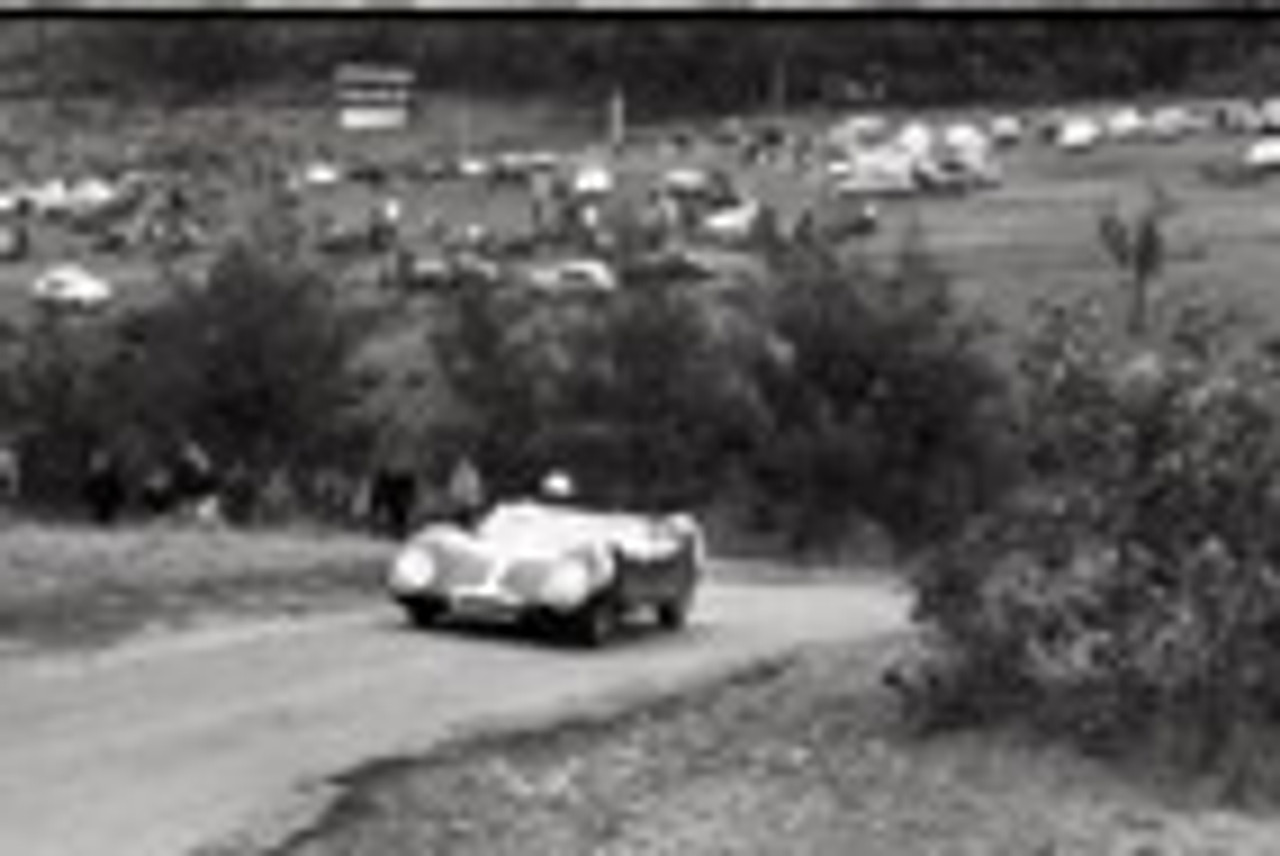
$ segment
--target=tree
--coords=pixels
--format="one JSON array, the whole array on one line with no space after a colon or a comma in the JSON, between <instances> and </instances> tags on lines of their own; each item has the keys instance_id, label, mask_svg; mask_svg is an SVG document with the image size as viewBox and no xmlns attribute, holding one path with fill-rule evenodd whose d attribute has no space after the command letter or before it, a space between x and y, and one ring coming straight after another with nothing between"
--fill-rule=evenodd
<instances>
[{"instance_id":1,"label":"tree","mask_svg":"<svg viewBox=\"0 0 1280 856\"><path fill-rule=\"evenodd\" d=\"M53 307L45 307L27 323L9 330L0 371L0 404L6 413L2 429L18 439L24 463L24 494L46 505L64 505L77 499L81 471L93 448L105 440L120 412L117 400L107 392L106 376L118 349L112 326L101 319L74 315Z\"/></svg>"},{"instance_id":2,"label":"tree","mask_svg":"<svg viewBox=\"0 0 1280 856\"><path fill-rule=\"evenodd\" d=\"M917 235L907 241L896 269L885 275L843 260L822 246L799 242L779 258L781 280L773 315L774 329L790 358L787 370L768 382L775 434L756 457L758 472L770 498L788 517L798 546L818 546L847 532L851 519L870 520L887 530L901 547L913 551L949 534L998 493L1002 485L1004 382L979 348L980 328L951 302L948 280Z\"/></svg>"},{"instance_id":3,"label":"tree","mask_svg":"<svg viewBox=\"0 0 1280 856\"><path fill-rule=\"evenodd\" d=\"M1274 720L1280 701L1275 691L1280 650L1280 542L1273 523L1280 509L1280 364L1271 345L1231 320L1214 299L1182 297L1152 288L1137 325L1130 304L1120 306L1092 294L1041 308L1022 347L1016 372L1019 479L1006 495L939 550L917 579L918 615L941 642L919 680L904 685L920 690L926 712L974 717L1017 710L1101 748L1119 748L1169 725L1199 765L1238 764L1250 750L1236 736Z\"/></svg>"},{"instance_id":4,"label":"tree","mask_svg":"<svg viewBox=\"0 0 1280 856\"><path fill-rule=\"evenodd\" d=\"M475 416L475 445L486 450L482 463L499 484L526 484L548 465L574 466L602 492L635 504L703 500L713 493L731 458L742 455L763 415L754 382L755 363L763 358L768 322L749 294L718 291L697 280L651 276L623 263L620 288L614 293L544 294L514 281L468 283L456 290L435 341L448 376Z\"/></svg>"},{"instance_id":5,"label":"tree","mask_svg":"<svg viewBox=\"0 0 1280 856\"><path fill-rule=\"evenodd\" d=\"M134 405L133 419L166 440L192 437L208 447L218 461L239 464L259 474L280 467L307 467L336 454L355 391L352 356L359 339L351 318L340 309L332 285L294 259L271 254L243 241L230 246L214 264L202 286L178 288L166 303L140 312L129 320L126 333L133 349L117 378Z\"/></svg>"}]
</instances>

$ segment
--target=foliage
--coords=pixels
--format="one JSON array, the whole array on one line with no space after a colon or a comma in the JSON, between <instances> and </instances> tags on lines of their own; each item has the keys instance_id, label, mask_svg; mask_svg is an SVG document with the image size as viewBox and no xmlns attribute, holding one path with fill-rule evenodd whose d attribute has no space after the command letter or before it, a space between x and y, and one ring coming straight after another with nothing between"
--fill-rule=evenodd
<instances>
[{"instance_id":1,"label":"foliage","mask_svg":"<svg viewBox=\"0 0 1280 856\"><path fill-rule=\"evenodd\" d=\"M357 335L348 315L337 306L331 287L297 261L243 242L223 252L202 284L175 280L166 301L116 315L84 316L56 308L46 309L7 337L0 366L6 424L0 427L18 437L24 448L25 484L32 498L63 504L77 497L88 459L95 449L109 449L133 477L163 462L188 440L201 444L217 463L262 476L277 468L305 468L342 460L350 427L345 417L356 389L350 366Z\"/></svg>"},{"instance_id":2,"label":"foliage","mask_svg":"<svg viewBox=\"0 0 1280 856\"><path fill-rule=\"evenodd\" d=\"M113 421L117 402L108 390L107 371L117 352L117 343L110 326L97 319L67 314L51 307L40 310L28 324L14 326L7 335L0 375L0 402L4 408L4 424L0 426L23 451L25 488L30 498L42 502L62 502L78 488L79 473L93 446L100 442Z\"/></svg>"},{"instance_id":3,"label":"foliage","mask_svg":"<svg viewBox=\"0 0 1280 856\"><path fill-rule=\"evenodd\" d=\"M341 310L331 285L293 256L241 241L224 250L201 286L176 287L169 301L131 317L124 332L134 351L123 382L132 392L134 422L150 421L154 433L167 438L194 437L207 447L218 460L262 473L278 467L307 466L332 455L345 427L342 417L355 393L351 357L358 340L351 318Z\"/></svg>"},{"instance_id":4,"label":"foliage","mask_svg":"<svg viewBox=\"0 0 1280 856\"><path fill-rule=\"evenodd\" d=\"M1074 97L1119 97L1210 88L1264 95L1275 87L1274 22L1266 20L1167 21L1154 28L1142 21L1109 18L1083 21L1066 32L1046 20L948 22L920 20L806 22L761 20L727 30L714 20L503 22L369 19L272 22L210 17L198 21L20 21L5 30L14 66L38 67L66 88L104 87L155 95L218 96L237 86L303 85L317 92L335 63L360 58L412 64L433 87L497 94L521 94L539 90L596 98L620 84L646 112L698 109L735 110L757 108L784 94L790 102L811 101L834 89L875 92L898 103L952 103L982 99L1030 101ZM550 26L555 26L556 52L543 50Z\"/></svg>"},{"instance_id":5,"label":"foliage","mask_svg":"<svg viewBox=\"0 0 1280 856\"><path fill-rule=\"evenodd\" d=\"M904 548L915 549L950 533L966 517L984 506L1002 485L1003 383L980 349L982 329L953 303L946 275L934 265L919 233L912 233L894 270L882 274L840 261L819 246L798 245L783 263L784 277L774 311L776 330L791 357L787 372L773 378L771 403L777 435L761 446L756 462L768 502L790 517L797 547L815 546L839 537L854 517L871 520L886 529Z\"/></svg>"},{"instance_id":6,"label":"foliage","mask_svg":"<svg viewBox=\"0 0 1280 856\"><path fill-rule=\"evenodd\" d=\"M706 503L731 491L801 550L831 546L861 519L878 523L909 549L949 532L1000 489L1002 382L979 351L980 331L950 300L948 282L921 244L911 244L890 275L849 266L813 243L771 240L766 272L758 283L641 275L647 268L622 262L622 286L614 293L548 294L522 287L518 281L474 282L456 290L437 341L446 371L478 419L473 426L483 464L498 482L518 487L552 464L577 470L601 492L636 503Z\"/></svg>"},{"instance_id":7,"label":"foliage","mask_svg":"<svg viewBox=\"0 0 1280 856\"><path fill-rule=\"evenodd\" d=\"M547 467L572 463L596 493L631 502L666 504L678 497L686 501L705 498L760 416L750 370L763 356L764 335L754 302L747 296L704 289L686 282L638 280L625 271L618 293L545 294L515 281L469 282L457 289L436 339L445 371L475 414L472 445L480 449L485 468L499 485L526 486Z\"/></svg>"},{"instance_id":8,"label":"foliage","mask_svg":"<svg viewBox=\"0 0 1280 856\"><path fill-rule=\"evenodd\" d=\"M1275 715L1280 657L1280 539L1273 524L1280 509L1280 363L1271 349L1248 337L1211 302L1160 294L1146 323L1138 326L1102 301L1076 301L1043 309L1023 349L1018 375L1021 487L942 550L918 577L919 617L938 633L947 657L924 670L924 698L932 714L991 714L1001 702L1017 700L1044 714L1051 723L1106 746L1156 722L1181 722L1194 738L1199 762L1216 760L1233 728Z\"/></svg>"}]
</instances>

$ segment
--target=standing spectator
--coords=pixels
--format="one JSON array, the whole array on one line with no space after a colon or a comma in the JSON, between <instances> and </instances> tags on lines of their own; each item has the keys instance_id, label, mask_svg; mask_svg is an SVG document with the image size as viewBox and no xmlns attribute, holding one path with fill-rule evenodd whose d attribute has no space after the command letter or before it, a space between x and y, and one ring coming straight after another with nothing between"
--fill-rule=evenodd
<instances>
[{"instance_id":1,"label":"standing spectator","mask_svg":"<svg viewBox=\"0 0 1280 856\"><path fill-rule=\"evenodd\" d=\"M370 497L370 512L373 524L378 530L394 538L403 538L408 533L417 496L417 481L414 473L405 467L396 465L384 465L374 474Z\"/></svg>"},{"instance_id":2,"label":"standing spectator","mask_svg":"<svg viewBox=\"0 0 1280 856\"><path fill-rule=\"evenodd\" d=\"M168 468L158 464L153 464L148 471L142 483L141 494L142 503L147 512L154 515L165 515L173 508L174 498L173 478Z\"/></svg>"},{"instance_id":3,"label":"standing spectator","mask_svg":"<svg viewBox=\"0 0 1280 856\"><path fill-rule=\"evenodd\" d=\"M249 467L242 463L236 463L228 470L221 486L221 500L225 515L231 523L243 525L253 522L257 514L258 494L258 486Z\"/></svg>"},{"instance_id":4,"label":"standing spectator","mask_svg":"<svg viewBox=\"0 0 1280 856\"><path fill-rule=\"evenodd\" d=\"M471 528L478 522L485 508L485 493L483 483L479 472L470 459L464 456L453 469L448 485L448 493L451 517L461 526Z\"/></svg>"},{"instance_id":5,"label":"standing spectator","mask_svg":"<svg viewBox=\"0 0 1280 856\"><path fill-rule=\"evenodd\" d=\"M21 466L18 454L14 449L8 446L0 446L0 505L14 505L20 498L22 489L21 480Z\"/></svg>"},{"instance_id":6,"label":"standing spectator","mask_svg":"<svg viewBox=\"0 0 1280 856\"><path fill-rule=\"evenodd\" d=\"M298 497L292 475L284 468L277 468L270 473L264 485L257 505L265 519L275 522L284 522L295 518L299 511Z\"/></svg>"},{"instance_id":7,"label":"standing spectator","mask_svg":"<svg viewBox=\"0 0 1280 856\"><path fill-rule=\"evenodd\" d=\"M198 507L206 504L209 499L217 494L218 482L217 476L213 463L203 448L196 441L188 440L183 446L175 463L173 475L174 487L179 503L194 511Z\"/></svg>"},{"instance_id":8,"label":"standing spectator","mask_svg":"<svg viewBox=\"0 0 1280 856\"><path fill-rule=\"evenodd\" d=\"M115 522L124 503L125 497L124 480L115 457L108 450L99 448L92 454L88 467L83 488L84 497L93 521L99 525L110 526Z\"/></svg>"}]
</instances>

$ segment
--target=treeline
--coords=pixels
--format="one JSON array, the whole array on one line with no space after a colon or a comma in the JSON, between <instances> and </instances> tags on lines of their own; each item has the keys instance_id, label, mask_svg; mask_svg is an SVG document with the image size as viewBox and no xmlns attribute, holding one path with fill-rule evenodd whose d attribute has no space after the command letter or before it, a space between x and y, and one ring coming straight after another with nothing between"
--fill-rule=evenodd
<instances>
[{"instance_id":1,"label":"treeline","mask_svg":"<svg viewBox=\"0 0 1280 856\"><path fill-rule=\"evenodd\" d=\"M504 18L500 21L398 17L270 18L26 19L8 24L0 38L0 57L28 88L41 86L75 92L106 89L145 96L208 97L246 88L278 87L322 93L334 63L346 59L385 59L415 66L426 87L499 95L551 92L565 96L590 96L623 85L646 110L752 109L785 94L791 104L856 94L902 103L939 104L984 100L1021 102L1188 91L1267 94L1280 79L1280 21L1243 17L1159 18L1113 15L1084 18L904 18L760 19L733 22L713 18L591 19Z\"/></svg>"}]
</instances>

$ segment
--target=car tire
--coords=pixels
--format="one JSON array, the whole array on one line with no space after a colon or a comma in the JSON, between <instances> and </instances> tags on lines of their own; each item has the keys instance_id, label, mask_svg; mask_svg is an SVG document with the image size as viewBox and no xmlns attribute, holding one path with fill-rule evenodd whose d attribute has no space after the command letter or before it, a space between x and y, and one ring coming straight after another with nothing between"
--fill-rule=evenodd
<instances>
[{"instance_id":1,"label":"car tire","mask_svg":"<svg viewBox=\"0 0 1280 856\"><path fill-rule=\"evenodd\" d=\"M606 646L617 635L621 616L616 604L610 599L594 599L570 617L570 633L573 641L583 647L592 648L600 648Z\"/></svg>"},{"instance_id":2,"label":"car tire","mask_svg":"<svg viewBox=\"0 0 1280 856\"><path fill-rule=\"evenodd\" d=\"M656 615L658 623L664 630L673 631L681 630L687 625L689 614L691 610L691 599L686 596L681 596L659 603L656 607Z\"/></svg>"},{"instance_id":3,"label":"car tire","mask_svg":"<svg viewBox=\"0 0 1280 856\"><path fill-rule=\"evenodd\" d=\"M409 621L413 626L424 629L436 626L443 618L447 610L447 605L441 601L426 599L406 599L401 602Z\"/></svg>"}]
</instances>

